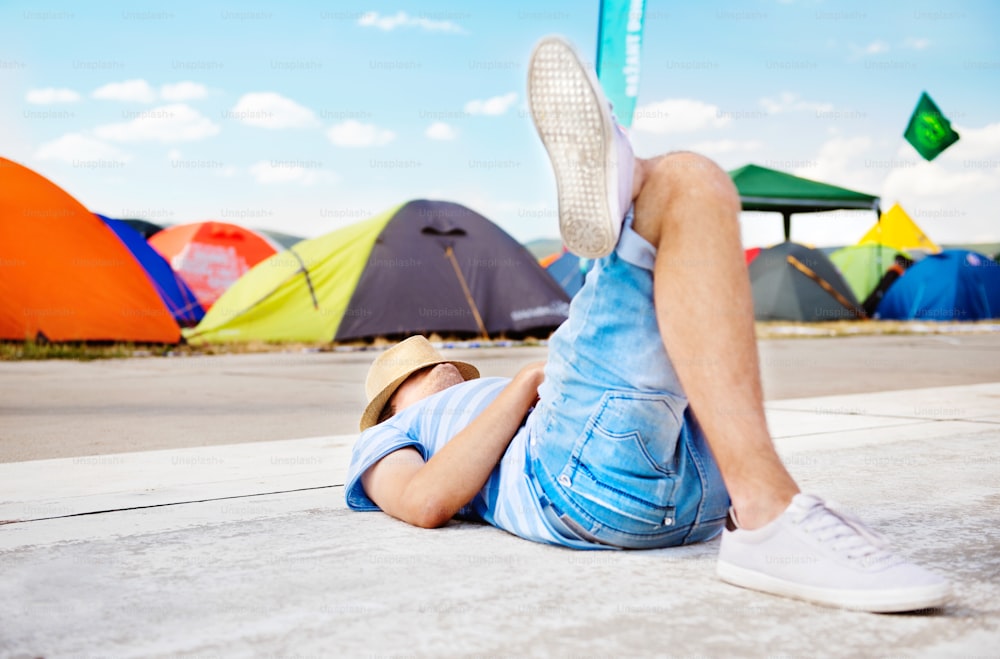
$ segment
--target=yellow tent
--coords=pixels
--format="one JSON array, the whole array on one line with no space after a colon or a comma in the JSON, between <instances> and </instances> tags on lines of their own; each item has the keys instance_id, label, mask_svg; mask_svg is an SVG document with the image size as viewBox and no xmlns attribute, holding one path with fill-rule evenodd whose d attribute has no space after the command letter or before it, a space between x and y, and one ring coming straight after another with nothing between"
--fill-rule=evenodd
<instances>
[{"instance_id":1,"label":"yellow tent","mask_svg":"<svg viewBox=\"0 0 1000 659\"><path fill-rule=\"evenodd\" d=\"M897 203L888 211L882 214L880 221L873 226L861 239L857 244L879 244L889 246L903 251L910 250L922 250L934 253L941 252L941 248L931 240Z\"/></svg>"}]
</instances>

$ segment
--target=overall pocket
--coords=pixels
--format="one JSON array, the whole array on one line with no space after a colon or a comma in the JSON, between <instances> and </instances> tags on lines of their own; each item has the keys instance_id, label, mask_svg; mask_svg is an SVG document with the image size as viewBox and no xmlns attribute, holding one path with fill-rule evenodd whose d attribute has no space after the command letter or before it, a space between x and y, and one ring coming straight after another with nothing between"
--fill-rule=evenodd
<instances>
[{"instance_id":1,"label":"overall pocket","mask_svg":"<svg viewBox=\"0 0 1000 659\"><path fill-rule=\"evenodd\" d=\"M675 476L676 452L686 401L671 394L610 391L605 393L598 408L589 420L584 432L575 445L569 462L558 478L570 498L602 525L632 533L644 533L673 524L673 498L676 482Z\"/></svg>"}]
</instances>

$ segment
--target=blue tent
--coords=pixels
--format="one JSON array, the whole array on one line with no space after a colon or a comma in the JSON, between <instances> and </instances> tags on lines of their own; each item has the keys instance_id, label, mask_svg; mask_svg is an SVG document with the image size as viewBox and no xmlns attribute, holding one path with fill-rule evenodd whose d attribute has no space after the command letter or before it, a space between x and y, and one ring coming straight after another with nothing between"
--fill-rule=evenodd
<instances>
[{"instance_id":1,"label":"blue tent","mask_svg":"<svg viewBox=\"0 0 1000 659\"><path fill-rule=\"evenodd\" d=\"M891 319L952 320L975 320L1000 317L1000 265L987 256L974 252L956 249L928 255L909 269L888 290L876 311L876 318Z\"/></svg>"},{"instance_id":2,"label":"blue tent","mask_svg":"<svg viewBox=\"0 0 1000 659\"><path fill-rule=\"evenodd\" d=\"M133 228L125 220L116 220L97 214L98 217L108 225L125 245L147 273L154 287L178 324L182 326L192 326L198 323L204 315L204 311L187 285L180 279L167 261L149 245L143 235Z\"/></svg>"},{"instance_id":3,"label":"blue tent","mask_svg":"<svg viewBox=\"0 0 1000 659\"><path fill-rule=\"evenodd\" d=\"M593 261L589 259L583 259L569 252L565 252L557 259L547 266L546 270L560 285L571 298L579 291L583 284L586 275L593 265Z\"/></svg>"}]
</instances>

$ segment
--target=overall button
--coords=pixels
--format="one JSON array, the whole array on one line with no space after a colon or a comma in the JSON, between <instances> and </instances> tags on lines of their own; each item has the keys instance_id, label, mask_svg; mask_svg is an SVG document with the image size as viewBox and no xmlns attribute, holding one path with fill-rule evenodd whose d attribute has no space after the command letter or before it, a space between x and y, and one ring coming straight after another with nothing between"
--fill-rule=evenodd
<instances>
[{"instance_id":1,"label":"overall button","mask_svg":"<svg viewBox=\"0 0 1000 659\"><path fill-rule=\"evenodd\" d=\"M562 474L557 479L560 484L568 488L571 484L570 478L566 474Z\"/></svg>"}]
</instances>

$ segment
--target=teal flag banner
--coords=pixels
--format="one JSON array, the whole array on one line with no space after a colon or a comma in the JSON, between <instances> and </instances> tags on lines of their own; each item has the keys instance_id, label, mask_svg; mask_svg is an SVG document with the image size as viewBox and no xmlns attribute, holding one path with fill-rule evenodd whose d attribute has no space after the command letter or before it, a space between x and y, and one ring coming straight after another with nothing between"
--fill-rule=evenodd
<instances>
[{"instance_id":1,"label":"teal flag banner","mask_svg":"<svg viewBox=\"0 0 1000 659\"><path fill-rule=\"evenodd\" d=\"M644 0L601 0L597 46L596 70L604 92L613 105L615 114L620 124L628 129L631 125L639 89L640 59L644 10Z\"/></svg>"}]
</instances>

